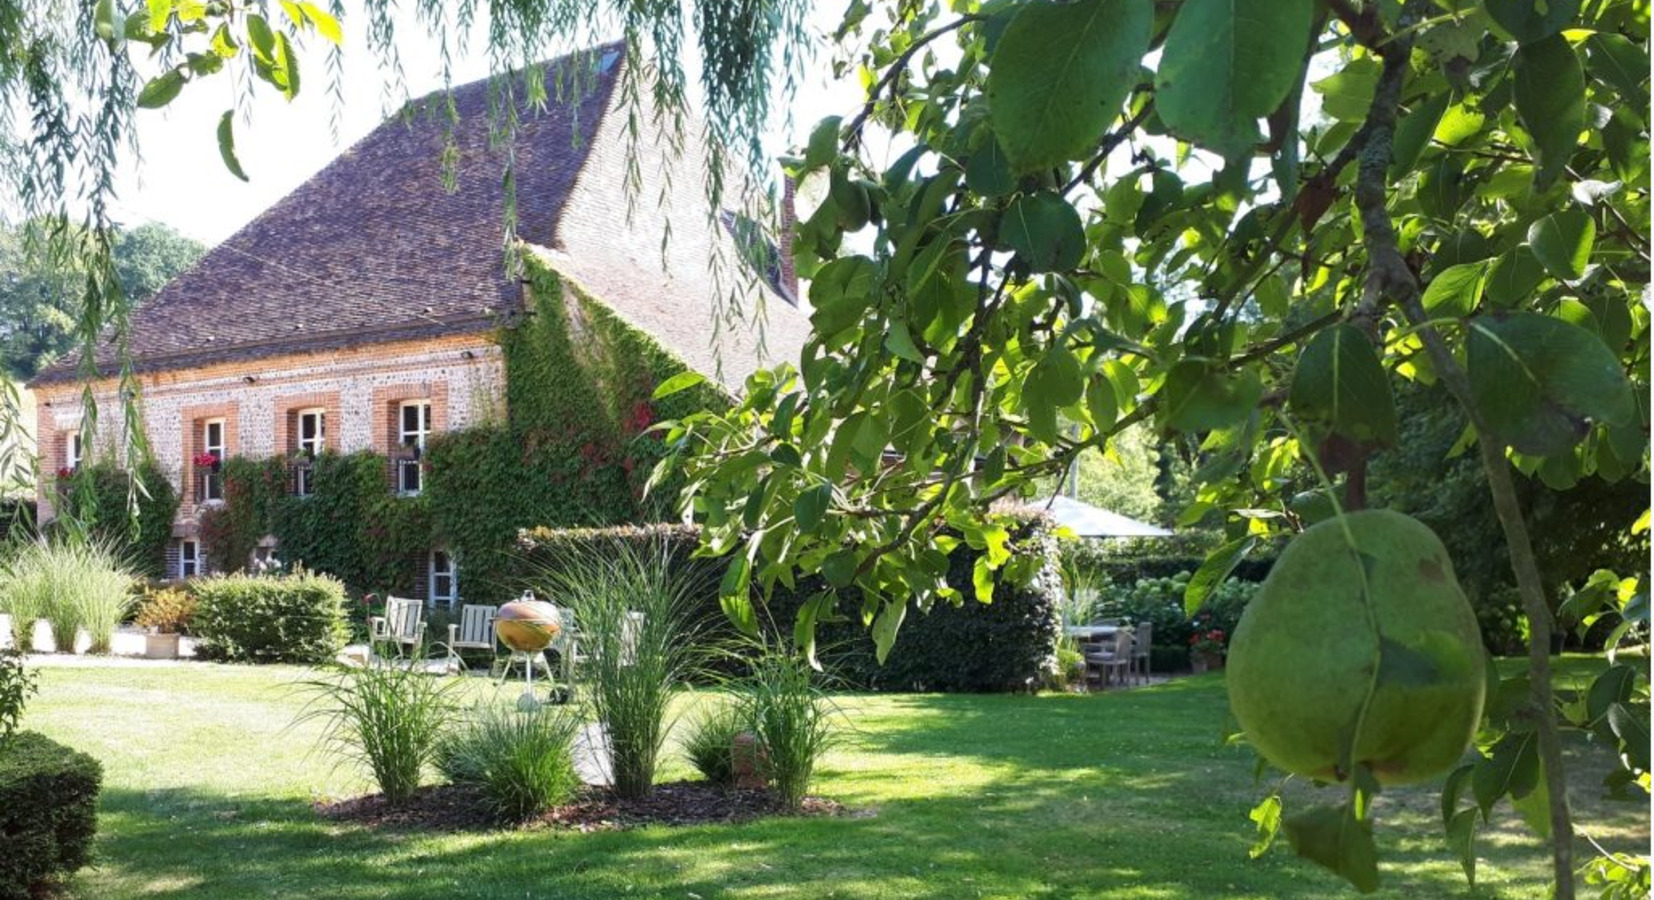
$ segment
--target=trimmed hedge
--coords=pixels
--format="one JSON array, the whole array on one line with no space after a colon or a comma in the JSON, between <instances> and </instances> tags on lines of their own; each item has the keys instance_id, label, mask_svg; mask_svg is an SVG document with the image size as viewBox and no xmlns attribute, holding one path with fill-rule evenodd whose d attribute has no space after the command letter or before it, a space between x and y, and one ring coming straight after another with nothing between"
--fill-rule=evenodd
<instances>
[{"instance_id":1,"label":"trimmed hedge","mask_svg":"<svg viewBox=\"0 0 1654 900\"><path fill-rule=\"evenodd\" d=\"M985 692L1030 690L1054 670L1062 584L1052 542L1041 519L1028 519L1013 542L1023 552L1042 554L1048 562L1028 585L1014 589L1001 584L991 605L972 600L971 573L977 553L964 544L953 552L948 582L961 590L966 599L956 605L938 601L928 613L910 610L884 666L877 665L872 638L848 601L841 603L845 619L817 624L818 657L843 686L857 689ZM700 581L708 587L699 605L710 626L708 638L735 637L718 604L717 591L726 560L691 557L700 536L697 528L682 524L600 529L555 530L542 528L523 532L518 541L529 570L556 569L560 559L602 553L616 542L647 546L666 542L675 565L703 568ZM791 591L779 585L759 612L772 634L789 640L799 605L827 586L817 575L800 578Z\"/></svg>"},{"instance_id":2,"label":"trimmed hedge","mask_svg":"<svg viewBox=\"0 0 1654 900\"><path fill-rule=\"evenodd\" d=\"M20 732L0 745L0 900L23 900L44 895L48 889L88 863L97 822L97 801L103 774L99 761L33 732Z\"/></svg>"},{"instance_id":3,"label":"trimmed hedge","mask_svg":"<svg viewBox=\"0 0 1654 900\"><path fill-rule=\"evenodd\" d=\"M1111 557L1095 549L1074 552L1072 564L1087 571L1104 575L1112 584L1129 586L1137 582L1148 579L1172 578L1198 570L1204 561L1204 556L1167 555ZM1255 553L1241 561L1228 578L1244 582L1261 582L1266 578L1274 562L1274 555L1263 556Z\"/></svg>"},{"instance_id":4,"label":"trimmed hedge","mask_svg":"<svg viewBox=\"0 0 1654 900\"><path fill-rule=\"evenodd\" d=\"M197 654L206 658L230 661L316 663L329 661L344 644L348 634L344 610L345 586L332 576L305 571L278 577L239 574L215 576L191 582L190 589L198 601L191 628L197 639Z\"/></svg>"}]
</instances>

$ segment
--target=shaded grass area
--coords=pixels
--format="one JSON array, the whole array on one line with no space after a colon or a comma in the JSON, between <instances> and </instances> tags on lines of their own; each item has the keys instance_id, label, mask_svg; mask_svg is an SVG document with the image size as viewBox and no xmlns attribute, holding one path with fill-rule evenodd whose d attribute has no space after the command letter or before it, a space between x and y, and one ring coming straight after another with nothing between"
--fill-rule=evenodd
<instances>
[{"instance_id":1,"label":"shaded grass area","mask_svg":"<svg viewBox=\"0 0 1654 900\"><path fill-rule=\"evenodd\" d=\"M97 756L107 766L96 865L75 880L81 898L315 898L886 897L1316 898L1354 893L1280 846L1258 862L1245 857L1251 835L1246 813L1259 796L1250 750L1221 746L1226 707L1220 673L1152 688L1090 696L840 696L851 730L821 766L816 792L855 809L851 816L585 834L559 830L432 834L374 830L324 820L311 810L313 800L364 792L361 776L315 754L316 728L292 723L307 699L292 686L308 674L296 668L195 665L170 668L46 668L26 725ZM1505 807L1482 838L1478 888L1471 890L1441 841L1435 786L1387 792L1378 803L1385 897L1542 897L1547 872L1544 848ZM1648 846L1647 805L1604 803L1596 784L1611 761L1599 747L1574 745L1575 805L1607 845L1627 849ZM1289 808L1316 799L1306 786L1288 793ZM687 777L688 768L673 759L662 778ZM466 687L479 696L492 689L478 682Z\"/></svg>"}]
</instances>

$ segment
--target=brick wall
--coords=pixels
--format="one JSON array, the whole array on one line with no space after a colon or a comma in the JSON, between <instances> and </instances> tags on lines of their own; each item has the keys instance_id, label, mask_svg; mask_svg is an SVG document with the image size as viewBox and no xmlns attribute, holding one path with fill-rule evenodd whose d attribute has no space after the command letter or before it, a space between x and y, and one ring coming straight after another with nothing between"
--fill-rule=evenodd
<instances>
[{"instance_id":1,"label":"brick wall","mask_svg":"<svg viewBox=\"0 0 1654 900\"><path fill-rule=\"evenodd\" d=\"M201 451L200 423L209 418L224 418L227 453L257 457L293 451L293 423L297 410L316 407L326 411L327 448L347 453L362 450L386 451L392 444L390 405L413 397L432 400L432 432L463 428L503 414L504 378L502 353L486 333L377 345L184 370L149 373L141 376L143 419L152 451L183 500L173 534L182 537L196 534L192 458ZM39 493L42 520L52 518L51 484L65 457L67 436L81 426L81 387L77 384L44 385L37 394L37 430L42 454ZM98 448L119 446L124 425L113 381L94 386L99 415Z\"/></svg>"}]
</instances>

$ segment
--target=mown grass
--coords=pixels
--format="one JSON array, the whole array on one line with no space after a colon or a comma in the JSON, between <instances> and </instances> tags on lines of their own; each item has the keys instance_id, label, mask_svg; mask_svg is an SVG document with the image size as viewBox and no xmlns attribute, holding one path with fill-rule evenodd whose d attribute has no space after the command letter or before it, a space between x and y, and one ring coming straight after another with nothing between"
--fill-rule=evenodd
<instances>
[{"instance_id":1,"label":"mown grass","mask_svg":"<svg viewBox=\"0 0 1654 900\"><path fill-rule=\"evenodd\" d=\"M365 791L362 777L315 754L317 726L291 724L307 699L293 687L308 674L296 668L200 666L170 668L47 668L25 724L98 757L107 766L96 865L74 880L80 898L584 898L613 897L738 898L1203 897L1314 898L1352 895L1333 877L1295 859L1284 846L1250 862L1248 810L1259 794L1249 751L1220 746L1226 708L1220 674L1192 678L1149 689L1090 696L845 696L837 699L853 728L820 765L815 791L852 807L854 815L830 819L775 819L739 825L584 834L550 830L464 834L377 832L322 820L311 809L313 799ZM1530 898L1544 895L1547 856L1506 808L1482 837L1478 886L1471 891L1442 844L1434 788L1387 792L1378 807L1385 897ZM1603 803L1596 782L1609 762L1599 747L1575 745L1573 801L1601 841L1627 850L1648 845L1648 807ZM670 749L664 778L688 777L689 770ZM1303 804L1308 787L1288 799Z\"/></svg>"}]
</instances>

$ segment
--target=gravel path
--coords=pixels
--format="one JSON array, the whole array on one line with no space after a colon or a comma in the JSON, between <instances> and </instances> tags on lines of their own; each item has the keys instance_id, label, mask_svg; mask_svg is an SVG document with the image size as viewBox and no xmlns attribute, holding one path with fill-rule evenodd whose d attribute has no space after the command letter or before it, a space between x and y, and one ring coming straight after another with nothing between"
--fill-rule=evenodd
<instances>
[{"instance_id":1,"label":"gravel path","mask_svg":"<svg viewBox=\"0 0 1654 900\"><path fill-rule=\"evenodd\" d=\"M180 638L180 653L185 658L177 660L153 660L144 658L145 634L133 626L124 626L118 629L112 637L110 654L89 655L86 651L90 645L90 638L83 629L78 636L74 653L58 653L48 624L43 620L36 623L32 646L36 650L28 655L30 664L43 666L110 667L133 666L173 666L183 664L193 664L194 642L188 637ZM10 616L0 613L0 648L10 648L12 644Z\"/></svg>"}]
</instances>

